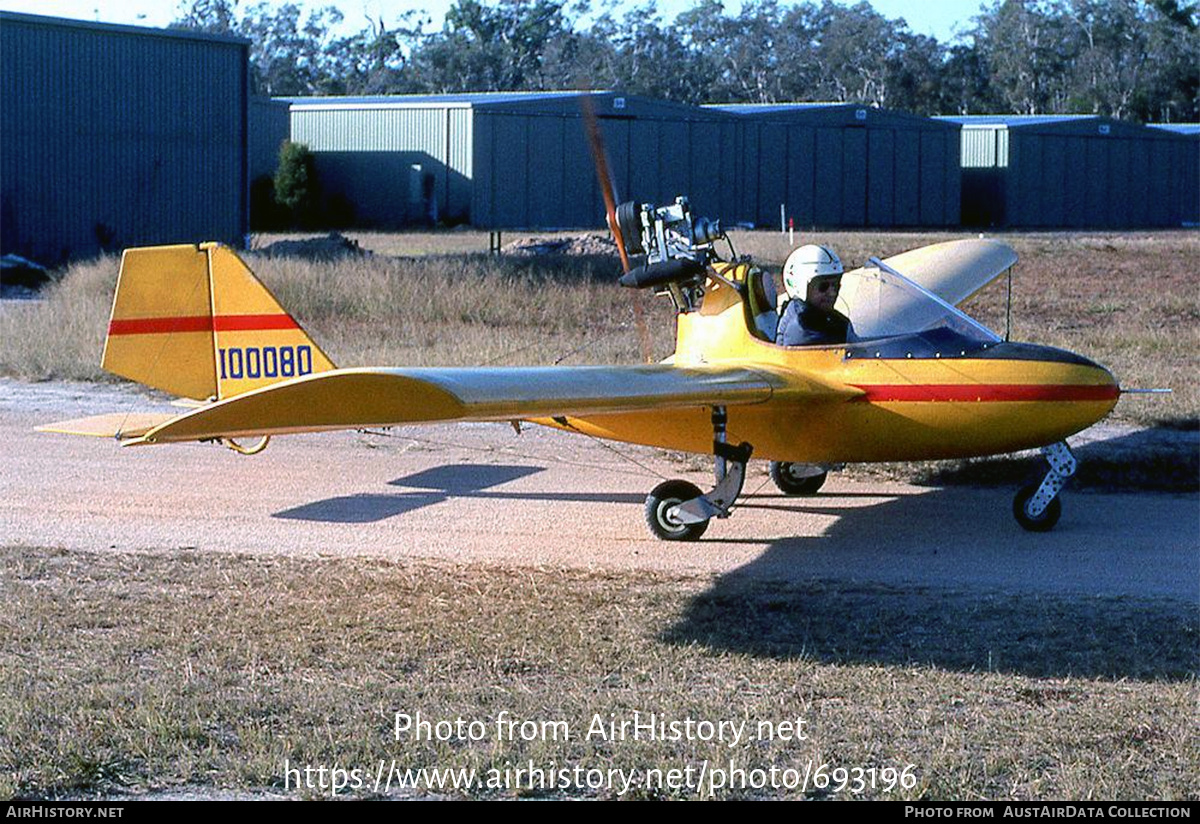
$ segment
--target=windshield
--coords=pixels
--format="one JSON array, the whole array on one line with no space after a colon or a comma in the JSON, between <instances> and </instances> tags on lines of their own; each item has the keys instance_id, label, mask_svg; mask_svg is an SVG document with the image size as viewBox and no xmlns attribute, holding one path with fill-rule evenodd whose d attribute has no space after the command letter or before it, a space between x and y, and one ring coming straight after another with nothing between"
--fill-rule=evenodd
<instances>
[{"instance_id":1,"label":"windshield","mask_svg":"<svg viewBox=\"0 0 1200 824\"><path fill-rule=\"evenodd\" d=\"M949 329L970 339L985 342L999 342L999 336L937 296L919 286L878 259L872 258L864 268L844 275L836 308L850 319L856 339L861 340L918 333L938 329Z\"/></svg>"}]
</instances>

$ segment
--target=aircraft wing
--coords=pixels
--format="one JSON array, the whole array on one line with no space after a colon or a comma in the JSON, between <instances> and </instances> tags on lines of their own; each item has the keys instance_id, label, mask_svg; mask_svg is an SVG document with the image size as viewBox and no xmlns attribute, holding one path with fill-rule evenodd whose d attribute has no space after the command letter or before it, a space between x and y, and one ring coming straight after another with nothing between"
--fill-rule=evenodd
<instances>
[{"instance_id":1,"label":"aircraft wing","mask_svg":"<svg viewBox=\"0 0 1200 824\"><path fill-rule=\"evenodd\" d=\"M1006 244L991 239L965 239L935 244L906 252L885 259L884 263L947 302L957 306L1017 263L1017 254Z\"/></svg>"},{"instance_id":2,"label":"aircraft wing","mask_svg":"<svg viewBox=\"0 0 1200 824\"><path fill-rule=\"evenodd\" d=\"M306 432L443 421L495 421L713 405L758 404L780 394L794 400L805 397L827 400L855 394L857 390L826 385L818 380L774 373L763 369L727 365L691 367L659 364L642 366L588 367L342 369L314 374L254 390L172 418L125 442L131 445Z\"/></svg>"}]
</instances>

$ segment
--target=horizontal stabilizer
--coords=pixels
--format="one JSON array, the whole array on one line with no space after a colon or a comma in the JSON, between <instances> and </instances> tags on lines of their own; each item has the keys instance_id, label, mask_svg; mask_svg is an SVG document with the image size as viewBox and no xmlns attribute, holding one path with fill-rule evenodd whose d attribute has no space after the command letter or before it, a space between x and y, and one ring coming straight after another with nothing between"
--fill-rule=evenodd
<instances>
[{"instance_id":1,"label":"horizontal stabilizer","mask_svg":"<svg viewBox=\"0 0 1200 824\"><path fill-rule=\"evenodd\" d=\"M141 437L150 430L177 416L161 413L109 413L99 415L51 423L36 427L36 431L127 440Z\"/></svg>"}]
</instances>

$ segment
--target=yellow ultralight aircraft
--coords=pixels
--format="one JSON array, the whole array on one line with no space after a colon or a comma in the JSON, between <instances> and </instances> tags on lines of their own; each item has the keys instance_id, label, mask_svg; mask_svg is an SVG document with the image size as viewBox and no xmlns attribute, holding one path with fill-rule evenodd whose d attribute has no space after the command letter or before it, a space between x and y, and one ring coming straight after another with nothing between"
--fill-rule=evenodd
<instances>
[{"instance_id":1,"label":"yellow ultralight aircraft","mask_svg":"<svg viewBox=\"0 0 1200 824\"><path fill-rule=\"evenodd\" d=\"M716 483L707 493L685 480L668 480L649 492L644 512L651 531L664 540L695 540L713 517L726 518L740 495L750 454L770 460L772 478L785 494L816 493L830 468L841 463L959 458L1041 447L1051 466L1042 481L1018 492L1013 512L1024 529L1046 531L1060 518L1059 491L1076 466L1063 438L1096 422L1113 408L1121 392L1108 370L1076 354L1047 347L1005 341L955 307L1013 265L1017 257L1009 247L993 240L953 240L878 261L844 275L838 307L853 323L856 339L844 344L788 348L761 337L754 323L757 279L769 276L732 252L722 261L714 244L728 239L717 223L694 217L684 197L669 206L623 204L615 210L615 234L622 252L645 253L645 263L626 271L622 284L669 294L677 309L676 354L659 364L626 366L486 368L337 368L230 248L215 243L131 249L124 253L102 364L119 375L202 403L181 415L105 415L44 426L44 430L110 436L129 446L216 440L244 453L260 450L273 435L449 421L529 421L595 437L714 455ZM249 450L235 439L263 438Z\"/></svg>"}]
</instances>

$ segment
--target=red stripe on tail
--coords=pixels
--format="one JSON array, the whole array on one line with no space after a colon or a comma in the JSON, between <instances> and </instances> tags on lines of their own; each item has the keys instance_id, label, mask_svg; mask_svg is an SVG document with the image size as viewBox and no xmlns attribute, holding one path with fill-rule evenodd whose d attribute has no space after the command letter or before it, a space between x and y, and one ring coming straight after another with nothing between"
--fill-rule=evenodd
<instances>
[{"instance_id":1,"label":"red stripe on tail","mask_svg":"<svg viewBox=\"0 0 1200 824\"><path fill-rule=\"evenodd\" d=\"M300 325L288 314L262 314L260 315L184 316L157 318L127 319L115 319L110 322L108 335L163 334L190 332L261 331L298 329Z\"/></svg>"}]
</instances>

